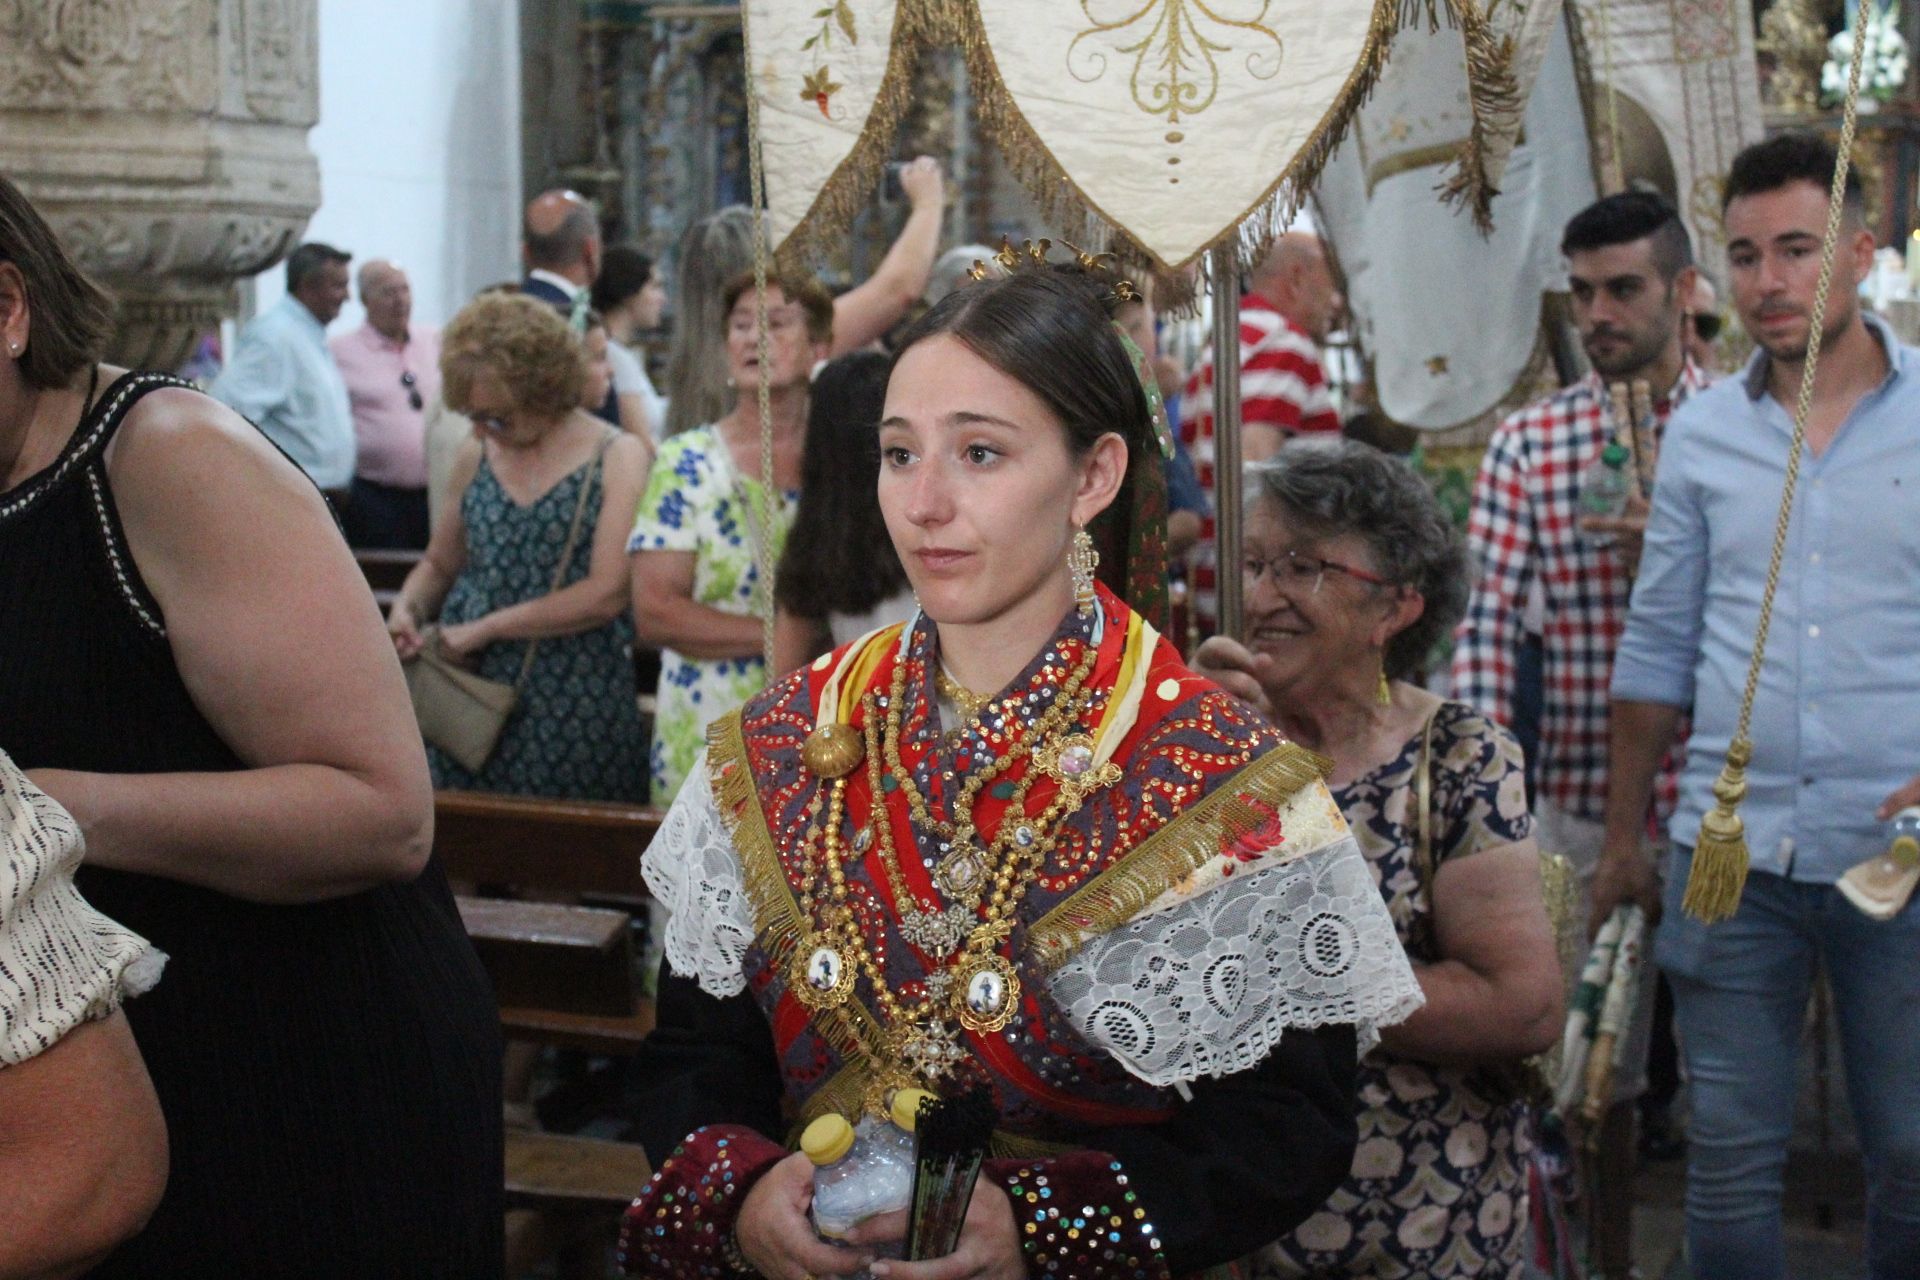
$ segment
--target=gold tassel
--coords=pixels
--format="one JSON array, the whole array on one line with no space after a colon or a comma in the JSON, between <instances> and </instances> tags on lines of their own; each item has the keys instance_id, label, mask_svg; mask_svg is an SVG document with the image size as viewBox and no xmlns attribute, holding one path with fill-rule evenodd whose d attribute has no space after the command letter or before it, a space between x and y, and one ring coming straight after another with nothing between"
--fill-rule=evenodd
<instances>
[{"instance_id":1,"label":"gold tassel","mask_svg":"<svg viewBox=\"0 0 1920 1280\"><path fill-rule=\"evenodd\" d=\"M1735 738L1728 748L1726 763L1713 787L1717 804L1702 818L1682 907L1687 914L1708 925L1732 917L1737 911L1749 867L1749 853L1744 834L1744 825L1737 810L1747 791L1745 772L1753 750L1745 738Z\"/></svg>"},{"instance_id":2,"label":"gold tassel","mask_svg":"<svg viewBox=\"0 0 1920 1280\"><path fill-rule=\"evenodd\" d=\"M1379 707L1386 708L1392 706L1392 694L1390 682L1383 668L1379 674L1376 692L1376 702Z\"/></svg>"}]
</instances>

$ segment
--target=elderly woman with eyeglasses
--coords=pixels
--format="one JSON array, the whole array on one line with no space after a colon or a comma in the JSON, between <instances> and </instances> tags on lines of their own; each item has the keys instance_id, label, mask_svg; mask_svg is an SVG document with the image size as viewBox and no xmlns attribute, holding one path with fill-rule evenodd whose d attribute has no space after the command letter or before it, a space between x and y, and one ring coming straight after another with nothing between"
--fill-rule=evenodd
<instances>
[{"instance_id":1,"label":"elderly woman with eyeglasses","mask_svg":"<svg viewBox=\"0 0 1920 1280\"><path fill-rule=\"evenodd\" d=\"M1469 706L1440 698L1416 683L1428 653L1462 614L1469 586L1461 542L1426 486L1408 467L1367 445L1341 440L1295 443L1250 470L1243 561L1247 643L1216 636L1199 649L1194 667L1267 714L1291 738L1331 759L1328 783L1371 864L1426 998L1425 1008L1383 1034L1360 1068L1360 1141L1349 1179L1317 1213L1264 1253L1257 1276L1520 1274L1527 1217L1527 1105L1515 1084L1517 1062L1548 1047L1562 1023L1561 972L1545 907L1519 748L1510 733Z\"/></svg>"},{"instance_id":2,"label":"elderly woman with eyeglasses","mask_svg":"<svg viewBox=\"0 0 1920 1280\"><path fill-rule=\"evenodd\" d=\"M477 774L430 745L429 762L436 787L582 799L639 800L644 796L644 736L634 681L625 538L644 480L647 450L640 438L613 429L580 407L592 372L587 344L552 309L528 297L489 292L469 303L442 334L441 369L446 402L474 425L452 467L451 502L440 514L424 557L408 577L389 611L388 629L403 661L429 643L490 679L519 685L520 700L491 757ZM424 624L438 614L439 629L429 638Z\"/></svg>"}]
</instances>

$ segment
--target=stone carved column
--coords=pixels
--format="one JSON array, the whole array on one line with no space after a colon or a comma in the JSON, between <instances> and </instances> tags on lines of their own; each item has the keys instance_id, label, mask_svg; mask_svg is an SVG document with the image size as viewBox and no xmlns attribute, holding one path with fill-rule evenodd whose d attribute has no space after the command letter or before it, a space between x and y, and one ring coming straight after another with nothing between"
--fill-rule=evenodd
<instances>
[{"instance_id":1,"label":"stone carved column","mask_svg":"<svg viewBox=\"0 0 1920 1280\"><path fill-rule=\"evenodd\" d=\"M130 366L172 370L183 362L199 335L234 311L234 281L272 266L295 244L319 200L318 167L305 139L318 114L316 0L0 0L0 168L27 193L83 267L117 295L120 324L110 359Z\"/></svg>"}]
</instances>

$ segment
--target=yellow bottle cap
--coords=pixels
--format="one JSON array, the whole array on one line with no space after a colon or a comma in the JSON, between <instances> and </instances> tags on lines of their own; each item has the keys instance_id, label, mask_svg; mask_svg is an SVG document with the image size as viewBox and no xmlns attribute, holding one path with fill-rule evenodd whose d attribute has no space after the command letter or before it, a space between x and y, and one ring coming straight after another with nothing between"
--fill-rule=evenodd
<instances>
[{"instance_id":1,"label":"yellow bottle cap","mask_svg":"<svg viewBox=\"0 0 1920 1280\"><path fill-rule=\"evenodd\" d=\"M830 1113L819 1117L809 1124L803 1132L800 1143L801 1149L817 1167L835 1163L846 1155L854 1143L855 1137L853 1126L841 1115Z\"/></svg>"},{"instance_id":2,"label":"yellow bottle cap","mask_svg":"<svg viewBox=\"0 0 1920 1280\"><path fill-rule=\"evenodd\" d=\"M931 1099L934 1095L925 1090L914 1088L902 1088L893 1093L889 1106L890 1116L895 1125L910 1133L916 1130L918 1110L921 1101Z\"/></svg>"},{"instance_id":3,"label":"yellow bottle cap","mask_svg":"<svg viewBox=\"0 0 1920 1280\"><path fill-rule=\"evenodd\" d=\"M1909 835L1903 835L1893 841L1889 851L1894 861L1903 868L1911 868L1920 864L1920 841Z\"/></svg>"}]
</instances>

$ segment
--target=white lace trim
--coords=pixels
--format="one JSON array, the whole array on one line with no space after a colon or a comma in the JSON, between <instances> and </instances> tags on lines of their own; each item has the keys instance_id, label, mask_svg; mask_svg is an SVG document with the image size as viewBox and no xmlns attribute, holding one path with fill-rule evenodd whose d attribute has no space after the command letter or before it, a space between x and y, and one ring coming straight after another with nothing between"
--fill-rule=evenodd
<instances>
[{"instance_id":1,"label":"white lace trim","mask_svg":"<svg viewBox=\"0 0 1920 1280\"><path fill-rule=\"evenodd\" d=\"M702 749L643 858L643 876L658 905L669 911L664 930L665 954L675 973L696 979L703 990L721 999L738 994L746 988L744 958L755 936L752 907L744 888L742 865L727 826L714 799Z\"/></svg>"},{"instance_id":2,"label":"white lace trim","mask_svg":"<svg viewBox=\"0 0 1920 1280\"><path fill-rule=\"evenodd\" d=\"M45 1051L80 1024L109 1016L129 997L144 993L159 979L166 957L144 939L92 908L76 889L71 876L82 861L85 846L77 823L58 803L31 784L4 753L0 753L0 1068L16 1065Z\"/></svg>"},{"instance_id":3,"label":"white lace trim","mask_svg":"<svg viewBox=\"0 0 1920 1280\"><path fill-rule=\"evenodd\" d=\"M1052 975L1050 993L1088 1042L1104 1049L1139 1079L1160 1088L1239 1072L1257 1065L1280 1041L1285 1029L1354 1024L1363 1054L1377 1042L1380 1028L1402 1021L1424 1002L1378 888L1351 834L1306 857L1238 876L1169 912L1147 916L1088 942Z\"/></svg>"},{"instance_id":4,"label":"white lace trim","mask_svg":"<svg viewBox=\"0 0 1920 1280\"><path fill-rule=\"evenodd\" d=\"M1271 1052L1287 1029L1354 1024L1364 1053L1378 1041L1379 1028L1400 1022L1424 1002L1371 872L1350 833L1299 859L1250 869L1198 895L1083 944L1048 980L1051 996L1089 1043L1106 1050L1130 1072L1151 1085L1165 1087L1250 1069ZM756 932L739 856L711 790L702 752L643 859L643 875L657 901L671 912L663 934L666 956L677 973L694 978L711 996L730 997L746 989L744 962Z\"/></svg>"}]
</instances>

